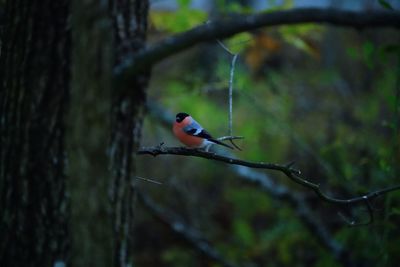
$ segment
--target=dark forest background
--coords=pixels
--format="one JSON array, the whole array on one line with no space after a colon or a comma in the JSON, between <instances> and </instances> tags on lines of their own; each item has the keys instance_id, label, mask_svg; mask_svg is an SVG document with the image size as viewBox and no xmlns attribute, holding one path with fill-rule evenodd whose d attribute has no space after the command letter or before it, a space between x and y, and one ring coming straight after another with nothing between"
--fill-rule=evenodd
<instances>
[{"instance_id":1,"label":"dark forest background","mask_svg":"<svg viewBox=\"0 0 400 267\"><path fill-rule=\"evenodd\" d=\"M396 0L334 1L198 1L92 0L80 1L58 0L0 0L0 266L247 266L397 266L400 259L400 182L399 178L400 164L400 5ZM176 155L144 156L136 152L161 150L171 155L170 147L182 145L173 137L171 128L176 112L188 112L216 137L229 135L229 94L230 80L233 88L232 134L245 137L234 141L242 150L213 147L216 154L229 159L280 164L281 170L251 168L214 160L212 154L182 150ZM300 170L299 181L290 176ZM319 186L320 192L309 185L307 181ZM237 59L232 70L234 54Z\"/></svg>"}]
</instances>

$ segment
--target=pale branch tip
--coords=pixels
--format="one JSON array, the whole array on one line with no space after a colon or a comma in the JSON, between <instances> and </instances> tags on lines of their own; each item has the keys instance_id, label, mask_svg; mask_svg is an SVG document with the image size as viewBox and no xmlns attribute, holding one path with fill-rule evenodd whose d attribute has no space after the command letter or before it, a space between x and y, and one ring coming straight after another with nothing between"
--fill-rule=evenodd
<instances>
[{"instance_id":1,"label":"pale branch tip","mask_svg":"<svg viewBox=\"0 0 400 267\"><path fill-rule=\"evenodd\" d=\"M223 136L215 139L219 141L229 140L233 140L244 139L244 137L242 136Z\"/></svg>"},{"instance_id":2,"label":"pale branch tip","mask_svg":"<svg viewBox=\"0 0 400 267\"><path fill-rule=\"evenodd\" d=\"M217 39L217 43L229 54L232 56L236 55L231 51L229 49L223 42Z\"/></svg>"},{"instance_id":3,"label":"pale branch tip","mask_svg":"<svg viewBox=\"0 0 400 267\"><path fill-rule=\"evenodd\" d=\"M216 140L221 141L225 140L229 140L230 142L234 147L235 148L240 151L242 151L242 149L233 141L235 140L244 139L244 137L242 136L224 136L222 137L216 138Z\"/></svg>"},{"instance_id":4,"label":"pale branch tip","mask_svg":"<svg viewBox=\"0 0 400 267\"><path fill-rule=\"evenodd\" d=\"M293 166L294 166L295 162L296 161L292 161L288 163L284 166L288 168L289 168ZM299 169L297 174L300 175L301 173L301 172Z\"/></svg>"},{"instance_id":5,"label":"pale branch tip","mask_svg":"<svg viewBox=\"0 0 400 267\"><path fill-rule=\"evenodd\" d=\"M162 185L163 183L153 179L143 177L137 176L134 177L137 178L137 179L152 183L159 185Z\"/></svg>"},{"instance_id":6,"label":"pale branch tip","mask_svg":"<svg viewBox=\"0 0 400 267\"><path fill-rule=\"evenodd\" d=\"M345 215L341 212L339 212L337 213L340 218L349 226L352 227L357 224L356 223L355 221L350 219Z\"/></svg>"},{"instance_id":7,"label":"pale branch tip","mask_svg":"<svg viewBox=\"0 0 400 267\"><path fill-rule=\"evenodd\" d=\"M228 127L229 135L234 135L232 134L233 130L233 86L234 74L235 66L238 55L239 54L234 54L232 58L231 64L230 67L229 89L229 123ZM231 143L233 143L232 139L231 141L230 139Z\"/></svg>"},{"instance_id":8,"label":"pale branch tip","mask_svg":"<svg viewBox=\"0 0 400 267\"><path fill-rule=\"evenodd\" d=\"M230 49L226 46L225 46L223 42L217 39L218 44L229 54L232 56L230 67L229 87L228 92L228 101L229 105L228 116L228 133L231 137L233 134L233 105L233 86L234 74L235 66L238 55L229 50ZM242 150L233 142L233 138L229 140L233 146L239 150Z\"/></svg>"},{"instance_id":9,"label":"pale branch tip","mask_svg":"<svg viewBox=\"0 0 400 267\"><path fill-rule=\"evenodd\" d=\"M225 156L219 154L198 149L193 149L182 147L163 147L157 146L155 147L143 147L137 151L137 155L144 155L146 154L154 156L163 155L177 155L198 157L223 162L230 164L245 166L251 168L275 170L284 173L288 178L294 182L312 190L323 200L330 203L338 205L352 205L360 203L365 203L370 211L372 212L372 208L369 202L373 199L393 191L400 190L400 185L397 185L379 190L368 193L361 196L346 199L342 199L331 197L324 193L318 184L311 182L300 176L300 170L292 168L292 164L281 165L279 164L259 162L253 162Z\"/></svg>"}]
</instances>

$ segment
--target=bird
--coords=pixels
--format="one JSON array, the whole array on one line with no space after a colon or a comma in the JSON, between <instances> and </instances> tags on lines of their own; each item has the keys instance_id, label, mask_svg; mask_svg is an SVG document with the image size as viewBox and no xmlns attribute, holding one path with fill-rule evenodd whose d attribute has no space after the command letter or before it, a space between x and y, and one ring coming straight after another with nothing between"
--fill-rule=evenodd
<instances>
[{"instance_id":1,"label":"bird","mask_svg":"<svg viewBox=\"0 0 400 267\"><path fill-rule=\"evenodd\" d=\"M187 146L191 148L205 148L207 152L209 148L212 144L218 144L229 148L234 149L233 147L213 138L201 125L188 114L183 112L181 112L176 114L176 118L173 127L173 131L174 135L178 138L180 142Z\"/></svg>"}]
</instances>

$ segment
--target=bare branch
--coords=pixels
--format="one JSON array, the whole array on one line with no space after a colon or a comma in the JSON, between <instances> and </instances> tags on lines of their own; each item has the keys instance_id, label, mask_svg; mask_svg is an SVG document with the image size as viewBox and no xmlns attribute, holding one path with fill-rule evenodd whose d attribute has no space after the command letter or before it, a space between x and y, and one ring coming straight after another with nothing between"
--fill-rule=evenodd
<instances>
[{"instance_id":1,"label":"bare branch","mask_svg":"<svg viewBox=\"0 0 400 267\"><path fill-rule=\"evenodd\" d=\"M380 190L375 191L361 196L348 199L342 199L331 197L323 192L318 184L308 181L300 176L301 172L300 171L289 166L271 163L259 163L242 160L224 156L211 152L195 149L190 149L182 147L162 147L149 147L141 149L136 153L140 155L147 154L155 156L169 154L178 155L193 156L224 162L230 164L240 165L252 168L264 169L268 169L282 172L290 179L296 183L313 190L320 198L330 203L340 205L348 205L368 201L387 193L400 189L400 185L394 186Z\"/></svg>"},{"instance_id":2,"label":"bare branch","mask_svg":"<svg viewBox=\"0 0 400 267\"><path fill-rule=\"evenodd\" d=\"M225 267L233 267L236 266L229 262L221 256L219 252L214 249L205 239L202 234L185 223L170 212L167 211L159 206L148 196L142 192L138 191L138 198L149 211L159 220L163 223L167 225L171 230L181 237L192 246L192 247L211 260L216 262Z\"/></svg>"},{"instance_id":3,"label":"bare branch","mask_svg":"<svg viewBox=\"0 0 400 267\"><path fill-rule=\"evenodd\" d=\"M131 76L141 70L145 70L160 61L174 54L176 54L200 43L226 38L241 32L253 30L261 27L283 25L306 23L322 23L340 26L353 27L358 29L369 27L400 27L400 12L388 11L382 11L358 12L333 9L309 8L300 8L296 9L270 12L252 15L238 15L223 19L216 20L194 28L194 29L167 38L129 57L120 65L114 69L115 77L118 81L128 81Z\"/></svg>"},{"instance_id":4,"label":"bare branch","mask_svg":"<svg viewBox=\"0 0 400 267\"><path fill-rule=\"evenodd\" d=\"M299 171L295 169L291 168L286 168L288 167L282 165L270 163L265 163L259 162L261 163L251 162L232 158L220 155L213 152L210 152L198 149L193 149L182 147L163 147L157 146L159 147L144 147L138 150L137 154L141 155L145 154L149 154L154 156L166 154L180 155L200 157L224 162L231 164L241 165L246 167L266 169L277 170L284 172L294 172L299 173Z\"/></svg>"}]
</instances>

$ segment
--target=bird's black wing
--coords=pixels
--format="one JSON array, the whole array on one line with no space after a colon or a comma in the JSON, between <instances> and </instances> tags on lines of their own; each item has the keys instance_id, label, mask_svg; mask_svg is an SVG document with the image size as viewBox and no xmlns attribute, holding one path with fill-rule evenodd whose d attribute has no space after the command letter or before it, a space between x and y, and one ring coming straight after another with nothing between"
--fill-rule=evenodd
<instances>
[{"instance_id":1,"label":"bird's black wing","mask_svg":"<svg viewBox=\"0 0 400 267\"><path fill-rule=\"evenodd\" d=\"M195 129L188 131L187 133L194 136L203 138L208 139L213 139L213 138L206 130L202 129L201 131L197 131L197 134Z\"/></svg>"},{"instance_id":2,"label":"bird's black wing","mask_svg":"<svg viewBox=\"0 0 400 267\"><path fill-rule=\"evenodd\" d=\"M186 126L183 128L184 132L190 135L202 138L208 139L212 139L212 136L205 130L196 122L195 121L190 124Z\"/></svg>"},{"instance_id":3,"label":"bird's black wing","mask_svg":"<svg viewBox=\"0 0 400 267\"><path fill-rule=\"evenodd\" d=\"M198 137L203 138L214 143L222 145L229 148L234 149L234 148L220 141L215 139L205 130L196 122L195 122L191 124L183 128L183 129L187 134Z\"/></svg>"}]
</instances>

